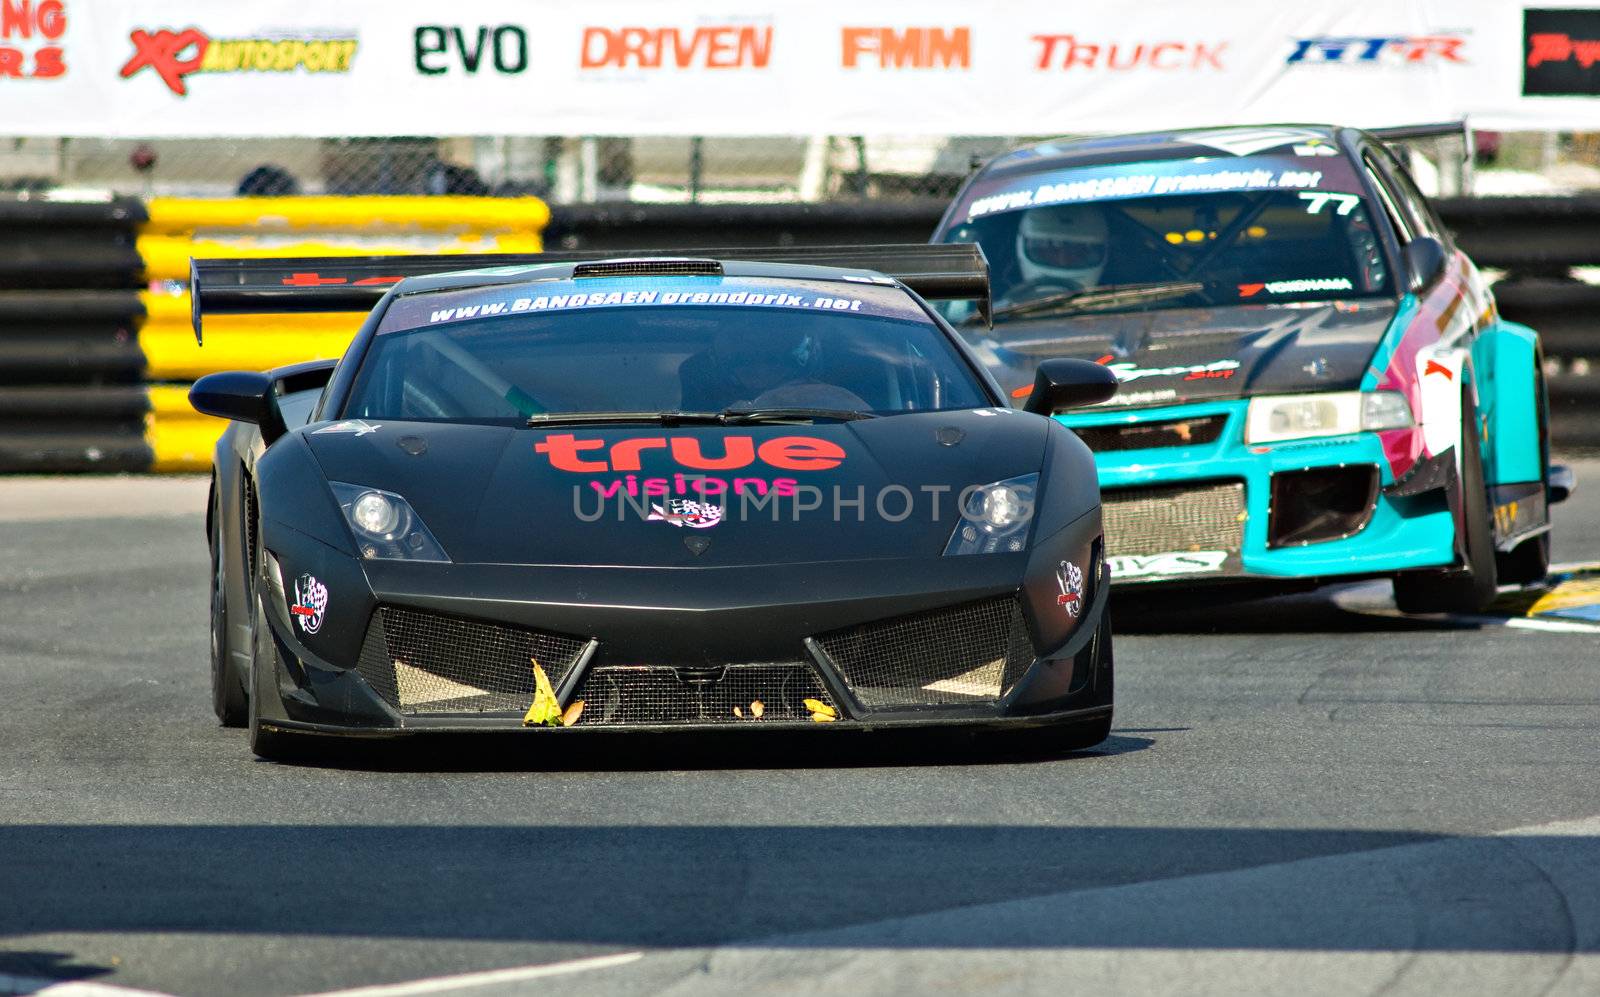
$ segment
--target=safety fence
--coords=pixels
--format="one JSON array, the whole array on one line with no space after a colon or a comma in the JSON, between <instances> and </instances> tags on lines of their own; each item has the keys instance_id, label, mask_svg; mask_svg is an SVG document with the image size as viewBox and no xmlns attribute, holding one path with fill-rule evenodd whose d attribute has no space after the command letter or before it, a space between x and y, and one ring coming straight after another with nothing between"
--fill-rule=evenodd
<instances>
[{"instance_id":1,"label":"safety fence","mask_svg":"<svg viewBox=\"0 0 1600 997\"><path fill-rule=\"evenodd\" d=\"M550 210L538 198L405 197L267 197L234 200L126 199L80 203L36 197L0 201L0 468L4 471L197 470L207 467L220 422L194 413L185 398L190 381L223 369L259 369L342 353L359 324L358 315L220 316L209 322L205 348L194 343L185 279L190 256L338 255L392 252L534 252L543 245L605 252L700 245L757 246L923 241L933 229L946 203L939 199L820 204L691 205L589 204ZM1600 288L1574 276L1574 269L1600 265L1600 197L1441 199L1436 203L1464 249L1482 265L1505 271L1495 290L1503 314L1540 330L1544 340L1554 443L1559 447L1600 447Z\"/></svg>"}]
</instances>

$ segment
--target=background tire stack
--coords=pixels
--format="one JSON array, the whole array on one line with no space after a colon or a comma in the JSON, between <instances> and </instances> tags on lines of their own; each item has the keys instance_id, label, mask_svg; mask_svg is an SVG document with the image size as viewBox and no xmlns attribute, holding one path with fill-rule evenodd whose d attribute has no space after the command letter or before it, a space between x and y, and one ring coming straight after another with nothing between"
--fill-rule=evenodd
<instances>
[{"instance_id":1,"label":"background tire stack","mask_svg":"<svg viewBox=\"0 0 1600 997\"><path fill-rule=\"evenodd\" d=\"M135 246L136 232L147 216L138 200L61 201L39 196L0 197L0 423L0 472L141 471L150 468L151 454L144 437L148 401L143 382L145 363L136 335L144 311L137 292L143 281L143 264Z\"/></svg>"}]
</instances>

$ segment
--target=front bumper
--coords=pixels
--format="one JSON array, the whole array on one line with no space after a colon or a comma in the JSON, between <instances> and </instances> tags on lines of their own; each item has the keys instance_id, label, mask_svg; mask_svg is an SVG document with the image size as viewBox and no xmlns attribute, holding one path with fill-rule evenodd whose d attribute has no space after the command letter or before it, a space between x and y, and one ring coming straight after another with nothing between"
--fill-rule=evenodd
<instances>
[{"instance_id":1,"label":"front bumper","mask_svg":"<svg viewBox=\"0 0 1600 997\"><path fill-rule=\"evenodd\" d=\"M332 578L341 567L366 572L363 600L345 599L346 625L309 635L277 605L273 584L266 584L255 653L259 723L268 730L383 737L420 733L738 730L880 730L913 727L1024 727L1092 720L1108 715L1112 705L1107 616L1109 577L1098 566L1071 628L1035 615L1055 604L1054 569L1060 549L1096 550L1098 517L1088 517L1032 553L960 559L963 563L883 562L865 573L861 563L682 571L618 570L354 562L284 529L269 530L268 573L311 573L306 560L342 558L319 569ZM564 708L583 698L586 708L572 728L522 726L532 695L530 658L541 661ZM980 616L1002 648L996 658L954 668L948 647L968 641ZM821 723L799 705L809 699L829 705L838 719ZM908 680L898 672L925 664L935 671ZM857 662L866 645L884 654ZM644 603L640 594L671 593Z\"/></svg>"},{"instance_id":2,"label":"front bumper","mask_svg":"<svg viewBox=\"0 0 1600 997\"><path fill-rule=\"evenodd\" d=\"M1227 401L1131 411L1082 413L1056 417L1068 427L1102 427L1219 417L1226 420L1219 435L1209 443L1097 452L1096 458L1103 499L1108 509L1107 558L1117 569L1116 584L1179 582L1187 584L1250 579L1330 579L1344 576L1383 575L1418 568L1446 566L1456 561L1454 520L1442 487L1410 495L1393 494L1394 478L1379 435L1370 432L1252 446L1243 443L1246 401ZM1115 536L1110 525L1111 509L1120 500L1160 486L1222 485L1242 485L1241 528L1221 556L1177 539L1168 550L1148 550L1148 535ZM1349 536L1289 545L1274 544L1270 531L1274 474L1338 468L1375 467L1380 485L1366 520ZM1125 556L1132 545L1143 542L1140 561Z\"/></svg>"}]
</instances>

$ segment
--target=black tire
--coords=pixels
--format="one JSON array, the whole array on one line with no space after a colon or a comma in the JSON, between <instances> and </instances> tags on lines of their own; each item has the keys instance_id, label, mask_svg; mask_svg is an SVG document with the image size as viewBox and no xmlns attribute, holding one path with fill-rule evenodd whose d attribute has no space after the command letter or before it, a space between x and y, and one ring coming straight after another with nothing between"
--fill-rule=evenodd
<instances>
[{"instance_id":1,"label":"black tire","mask_svg":"<svg viewBox=\"0 0 1600 997\"><path fill-rule=\"evenodd\" d=\"M1393 583L1395 603L1402 612L1413 613L1461 612L1475 613L1483 610L1494 600L1498 583L1493 533L1479 441L1479 424L1475 405L1465 393L1462 402L1462 442L1460 486L1461 521L1457 524L1466 548L1466 565L1446 570L1408 572L1395 576Z\"/></svg>"},{"instance_id":2,"label":"black tire","mask_svg":"<svg viewBox=\"0 0 1600 997\"><path fill-rule=\"evenodd\" d=\"M270 687L276 683L270 678L257 673L264 667L263 654L276 654L271 650L263 651L259 646L254 646L252 657L248 719L250 749L259 758L274 761L291 761L308 760L311 754L307 748L308 737L263 727L260 706L272 692ZM257 645L263 640L271 640L257 635Z\"/></svg>"},{"instance_id":3,"label":"black tire","mask_svg":"<svg viewBox=\"0 0 1600 997\"><path fill-rule=\"evenodd\" d=\"M1524 541L1507 553L1497 555L1497 571L1500 581L1507 584L1530 585L1544 581L1549 572L1550 558L1550 534L1547 532Z\"/></svg>"},{"instance_id":4,"label":"black tire","mask_svg":"<svg viewBox=\"0 0 1600 997\"><path fill-rule=\"evenodd\" d=\"M228 644L228 609L226 593L226 568L223 556L221 501L214 483L209 544L211 557L210 609L211 682L214 712L222 726L233 728L244 726L248 718L248 698L243 678L233 664Z\"/></svg>"}]
</instances>

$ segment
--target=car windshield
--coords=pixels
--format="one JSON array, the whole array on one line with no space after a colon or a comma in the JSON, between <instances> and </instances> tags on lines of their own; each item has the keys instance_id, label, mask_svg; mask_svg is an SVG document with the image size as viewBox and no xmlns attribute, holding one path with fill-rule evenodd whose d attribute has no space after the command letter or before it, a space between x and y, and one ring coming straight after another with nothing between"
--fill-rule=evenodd
<instances>
[{"instance_id":1,"label":"car windshield","mask_svg":"<svg viewBox=\"0 0 1600 997\"><path fill-rule=\"evenodd\" d=\"M575 299L596 303L633 293L632 304L570 307L572 281L532 296L526 288L483 306L438 307L463 295L417 295L424 307L401 308L400 323L426 321L421 327L381 329L366 355L342 414L347 417L515 424L585 416L763 411L778 417L851 418L856 412L876 415L990 405L980 380L938 327L898 288L846 288L846 297L833 298L792 282L749 300L780 301L754 307L723 303L696 307L690 295L748 298L725 289L659 294L617 291L594 280ZM553 300L563 306L544 311L538 303Z\"/></svg>"},{"instance_id":2,"label":"car windshield","mask_svg":"<svg viewBox=\"0 0 1600 997\"><path fill-rule=\"evenodd\" d=\"M940 234L940 241L980 243L990 263L996 323L1087 312L1119 312L1352 298L1388 294L1391 278L1368 208L1361 195L1323 188L1184 193L1042 205L978 215L951 226ZM972 319L973 309L964 302L943 305L944 315L955 323Z\"/></svg>"}]
</instances>

